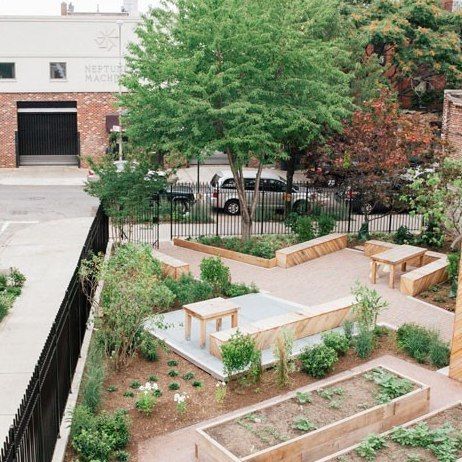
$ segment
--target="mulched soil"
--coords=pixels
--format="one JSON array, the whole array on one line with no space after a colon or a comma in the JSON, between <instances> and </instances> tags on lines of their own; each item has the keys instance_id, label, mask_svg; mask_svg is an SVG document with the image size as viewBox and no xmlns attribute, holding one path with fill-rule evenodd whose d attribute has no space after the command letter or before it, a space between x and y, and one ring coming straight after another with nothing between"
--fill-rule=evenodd
<instances>
[{"instance_id":1,"label":"mulched soil","mask_svg":"<svg viewBox=\"0 0 462 462\"><path fill-rule=\"evenodd\" d=\"M377 396L379 392L379 386L372 381L366 379L363 374L325 388L333 393L327 396L322 396L316 392L311 393L311 403L299 404L296 398L289 399L277 404L222 424L214 426L206 431L213 439L238 457L245 457L257 452L303 435L307 432L293 427L297 420L303 419L314 425L313 430L321 428L329 424L351 416L377 405Z\"/></svg>"},{"instance_id":2,"label":"mulched soil","mask_svg":"<svg viewBox=\"0 0 462 462\"><path fill-rule=\"evenodd\" d=\"M160 351L158 361L152 362L136 357L119 373L108 366L104 388L115 387L116 391L104 391L101 409L112 412L120 408L127 409L131 419L131 441L127 449L130 453L132 462L137 462L137 445L144 440L165 434L260 402L285 392L299 388L315 382L315 379L300 371L294 372L291 377L291 385L282 391L276 384L274 371L268 370L263 373L261 381L258 385L246 386L233 381L228 385L227 395L223 404L216 403L215 394L217 381L208 374L173 352ZM146 417L135 409L136 396L140 393L129 387L134 380L144 384L152 374L158 378L158 384L163 394L159 399L151 416ZM397 349L394 332L390 332L379 339L377 347L369 359L374 359L387 354L393 355L414 363L414 361ZM364 362L351 351L341 358L329 376L354 368ZM173 400L174 393L185 392L189 395L186 415L179 415ZM170 391L167 386L172 382L176 382L181 386L178 391ZM187 382L181 377L188 372L192 372L195 377ZM179 376L172 378L167 374L171 369L178 370ZM191 385L193 381L202 381L202 388L195 388ZM179 364L173 368L166 364L171 360L176 360ZM122 396L127 391L132 391L136 395L132 398ZM66 461L73 461L72 450L68 450ZM432 366L421 365L429 369L436 370Z\"/></svg>"},{"instance_id":3,"label":"mulched soil","mask_svg":"<svg viewBox=\"0 0 462 462\"><path fill-rule=\"evenodd\" d=\"M449 297L450 288L450 284L447 280L446 282L436 285L432 286L427 290L418 295L417 298L429 303L440 307L448 311L453 312L455 311L456 299Z\"/></svg>"},{"instance_id":4,"label":"mulched soil","mask_svg":"<svg viewBox=\"0 0 462 462\"><path fill-rule=\"evenodd\" d=\"M376 462L392 462L414 460L421 462L436 462L438 460L430 450L424 448L403 446L396 443L387 438L386 447L377 452ZM448 422L455 430L454 434L457 435L462 431L462 406L458 405L450 409L442 412L431 418L426 421L430 428L436 428L441 427ZM355 451L353 451L335 459L340 462L364 462L364 458L359 456ZM462 450L459 450L457 454L458 458L462 457Z\"/></svg>"}]
</instances>

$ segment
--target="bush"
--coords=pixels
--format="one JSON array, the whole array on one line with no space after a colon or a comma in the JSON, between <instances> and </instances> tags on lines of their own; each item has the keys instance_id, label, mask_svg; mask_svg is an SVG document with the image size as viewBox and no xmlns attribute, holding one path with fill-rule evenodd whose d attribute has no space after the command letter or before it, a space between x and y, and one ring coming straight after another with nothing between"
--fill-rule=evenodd
<instances>
[{"instance_id":1,"label":"bush","mask_svg":"<svg viewBox=\"0 0 462 462\"><path fill-rule=\"evenodd\" d=\"M449 296L452 298L456 298L457 294L458 284L459 269L460 257L461 257L459 252L453 252L448 254L448 278L451 285Z\"/></svg>"},{"instance_id":2,"label":"bush","mask_svg":"<svg viewBox=\"0 0 462 462\"><path fill-rule=\"evenodd\" d=\"M441 225L433 221L429 221L425 229L418 238L419 243L430 247L434 247L439 248L443 246L445 239L444 231Z\"/></svg>"},{"instance_id":3,"label":"bush","mask_svg":"<svg viewBox=\"0 0 462 462\"><path fill-rule=\"evenodd\" d=\"M354 328L354 322L350 320L346 320L342 325L345 337L351 342L353 338Z\"/></svg>"},{"instance_id":4,"label":"bush","mask_svg":"<svg viewBox=\"0 0 462 462\"><path fill-rule=\"evenodd\" d=\"M152 413L154 408L157 403L157 398L153 393L145 391L139 397L136 401L135 404L136 409L140 412L146 416L150 416Z\"/></svg>"},{"instance_id":5,"label":"bush","mask_svg":"<svg viewBox=\"0 0 462 462\"><path fill-rule=\"evenodd\" d=\"M293 230L297 235L298 239L302 242L310 240L316 237L314 221L311 216L307 215L305 216L300 216L296 221Z\"/></svg>"},{"instance_id":6,"label":"bush","mask_svg":"<svg viewBox=\"0 0 462 462\"><path fill-rule=\"evenodd\" d=\"M231 298L240 296L245 295L251 293L258 293L259 291L255 284L252 284L249 286L243 283L231 283L226 289L224 295Z\"/></svg>"},{"instance_id":7,"label":"bush","mask_svg":"<svg viewBox=\"0 0 462 462\"><path fill-rule=\"evenodd\" d=\"M158 341L149 333L144 330L141 334L141 338L139 346L139 350L142 357L148 361L152 362L158 359L157 347L158 349Z\"/></svg>"},{"instance_id":8,"label":"bush","mask_svg":"<svg viewBox=\"0 0 462 462\"><path fill-rule=\"evenodd\" d=\"M304 350L301 354L299 358L302 364L302 370L316 378L322 378L330 372L335 364L338 360L338 356L336 352L333 348L321 344Z\"/></svg>"},{"instance_id":9,"label":"bush","mask_svg":"<svg viewBox=\"0 0 462 462\"><path fill-rule=\"evenodd\" d=\"M104 360L103 362L104 352L96 337L92 342L89 350L85 374L82 386L82 390L81 394L82 398L82 404L88 408L91 412L95 413L99 407L104 383L105 373Z\"/></svg>"},{"instance_id":10,"label":"bush","mask_svg":"<svg viewBox=\"0 0 462 462\"><path fill-rule=\"evenodd\" d=\"M350 346L350 342L346 335L338 332L329 332L322 336L324 344L328 347L334 349L339 356L344 356L348 351Z\"/></svg>"},{"instance_id":11,"label":"bush","mask_svg":"<svg viewBox=\"0 0 462 462\"><path fill-rule=\"evenodd\" d=\"M177 303L181 306L187 304L209 299L214 297L214 292L213 288L209 283L194 279L194 277L190 274L186 275L182 274L180 278L176 280L169 277L164 280L164 283L171 291L175 295Z\"/></svg>"},{"instance_id":12,"label":"bush","mask_svg":"<svg viewBox=\"0 0 462 462\"><path fill-rule=\"evenodd\" d=\"M239 330L234 334L233 334L229 340L221 346L222 360L225 374L229 377L239 373L243 372L252 366L260 352L256 347L255 340L249 335L244 335Z\"/></svg>"},{"instance_id":13,"label":"bush","mask_svg":"<svg viewBox=\"0 0 462 462\"><path fill-rule=\"evenodd\" d=\"M218 296L224 292L227 288L231 282L231 278L230 271L228 267L224 265L219 257L211 257L209 258L205 258L201 261L200 268L201 280L211 285L213 289L214 294Z\"/></svg>"},{"instance_id":14,"label":"bush","mask_svg":"<svg viewBox=\"0 0 462 462\"><path fill-rule=\"evenodd\" d=\"M317 220L318 228L318 236L324 236L329 234L332 233L336 225L336 221L335 218L330 215L325 214L321 214L318 218Z\"/></svg>"},{"instance_id":15,"label":"bush","mask_svg":"<svg viewBox=\"0 0 462 462\"><path fill-rule=\"evenodd\" d=\"M89 462L98 461L104 462L109 461L110 456L113 451L113 439L110 435L95 429L83 429L80 433L73 438L72 442L72 446L79 456L80 460Z\"/></svg>"},{"instance_id":16,"label":"bush","mask_svg":"<svg viewBox=\"0 0 462 462\"><path fill-rule=\"evenodd\" d=\"M407 226L401 225L393 236L393 242L400 245L407 244L411 244L415 241L415 236L410 232Z\"/></svg>"},{"instance_id":17,"label":"bush","mask_svg":"<svg viewBox=\"0 0 462 462\"><path fill-rule=\"evenodd\" d=\"M357 354L361 359L365 359L369 358L372 353L374 349L375 343L374 335L373 331L364 328L360 328L360 329L357 335L354 339L355 350Z\"/></svg>"},{"instance_id":18,"label":"bush","mask_svg":"<svg viewBox=\"0 0 462 462\"><path fill-rule=\"evenodd\" d=\"M162 310L166 310L172 306L176 298L174 293L170 290L168 286L162 283L154 284L151 290L151 295L152 303L153 307L159 308Z\"/></svg>"},{"instance_id":19,"label":"bush","mask_svg":"<svg viewBox=\"0 0 462 462\"><path fill-rule=\"evenodd\" d=\"M449 365L450 355L450 349L448 344L438 339L434 339L430 344L429 353L429 359L432 365L438 368L442 368Z\"/></svg>"}]
</instances>

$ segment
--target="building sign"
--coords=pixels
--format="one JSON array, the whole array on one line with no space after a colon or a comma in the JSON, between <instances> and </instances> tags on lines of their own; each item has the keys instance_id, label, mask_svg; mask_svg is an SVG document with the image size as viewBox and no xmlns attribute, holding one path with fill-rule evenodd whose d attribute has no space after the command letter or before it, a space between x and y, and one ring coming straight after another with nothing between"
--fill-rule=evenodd
<instances>
[{"instance_id":1,"label":"building sign","mask_svg":"<svg viewBox=\"0 0 462 462\"><path fill-rule=\"evenodd\" d=\"M114 48L118 47L118 32L114 29L110 30L108 29L104 31L100 31L95 41L99 48L109 52L113 50Z\"/></svg>"},{"instance_id":2,"label":"building sign","mask_svg":"<svg viewBox=\"0 0 462 462\"><path fill-rule=\"evenodd\" d=\"M90 83L118 83L121 72L118 65L85 65L85 82ZM122 73L125 71L122 69Z\"/></svg>"}]
</instances>

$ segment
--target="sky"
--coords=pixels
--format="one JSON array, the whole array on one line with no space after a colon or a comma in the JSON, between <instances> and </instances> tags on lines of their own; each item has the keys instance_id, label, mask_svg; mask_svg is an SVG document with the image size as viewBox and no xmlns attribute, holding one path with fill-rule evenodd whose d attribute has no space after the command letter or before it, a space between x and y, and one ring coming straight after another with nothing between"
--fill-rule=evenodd
<instances>
[{"instance_id":1,"label":"sky","mask_svg":"<svg viewBox=\"0 0 462 462\"><path fill-rule=\"evenodd\" d=\"M59 15L61 0L0 0L0 15ZM75 11L96 11L98 4L101 12L118 12L124 0L71 0L75 7ZM157 0L139 0L139 9L143 12L147 10L150 5L156 6Z\"/></svg>"}]
</instances>

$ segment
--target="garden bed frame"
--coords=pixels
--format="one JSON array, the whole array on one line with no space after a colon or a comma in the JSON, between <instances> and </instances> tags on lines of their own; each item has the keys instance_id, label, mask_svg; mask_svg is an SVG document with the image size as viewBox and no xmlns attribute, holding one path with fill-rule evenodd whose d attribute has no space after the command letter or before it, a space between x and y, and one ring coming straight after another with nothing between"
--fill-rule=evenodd
<instances>
[{"instance_id":1,"label":"garden bed frame","mask_svg":"<svg viewBox=\"0 0 462 462\"><path fill-rule=\"evenodd\" d=\"M462 405L462 400L453 404L448 405L442 408L429 413L415 419L402 425L403 427L408 428L432 418L437 415L451 409ZM337 462L338 458L342 456L350 453L358 447L360 443L354 445L328 456L321 459L317 462ZM387 431L380 436L387 436L391 431ZM462 458L458 458L456 462L462 462Z\"/></svg>"},{"instance_id":2,"label":"garden bed frame","mask_svg":"<svg viewBox=\"0 0 462 462\"><path fill-rule=\"evenodd\" d=\"M428 386L386 367L378 365L378 367L410 381L418 387L413 391L384 404L380 404L300 436L244 457L237 457L219 443L206 432L209 429L234 420L247 414L249 410L197 429L196 456L196 461L207 460L218 462L260 462L295 461L313 462L360 442L363 438L372 433L381 433L418 417L427 412L429 408L430 390ZM339 385L340 383L366 373L375 367L325 382L320 386L318 382L297 391L313 391ZM290 396L253 409L253 411L258 411L292 399L296 396L296 390Z\"/></svg>"}]
</instances>

